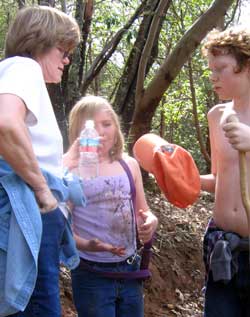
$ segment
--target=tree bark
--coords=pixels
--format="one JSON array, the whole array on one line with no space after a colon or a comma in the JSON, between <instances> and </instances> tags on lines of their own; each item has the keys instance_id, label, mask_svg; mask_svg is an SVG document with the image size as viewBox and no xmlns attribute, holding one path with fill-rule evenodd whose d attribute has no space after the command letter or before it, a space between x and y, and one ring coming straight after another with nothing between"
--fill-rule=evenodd
<instances>
[{"instance_id":1,"label":"tree bark","mask_svg":"<svg viewBox=\"0 0 250 317\"><path fill-rule=\"evenodd\" d=\"M144 8L145 4L146 1L144 0L123 28L120 29L114 36L105 46L98 56L96 57L87 73L84 77L80 89L83 96L85 94L87 89L91 83L93 81L110 58L120 42L124 34L125 34L132 24L138 17L142 12Z\"/></svg>"},{"instance_id":2,"label":"tree bark","mask_svg":"<svg viewBox=\"0 0 250 317\"><path fill-rule=\"evenodd\" d=\"M144 16L139 29L136 41L132 50L131 51L119 83L114 103L114 107L118 113L122 118L122 126L124 134L127 136L130 128L132 117L134 111L135 105L135 93L138 69L142 52L144 48L146 41L153 19L156 10L160 1L161 0L148 0L144 12ZM150 57L147 63L145 74L146 75L155 58L158 54L158 40L163 21L166 14L167 8L164 13L161 17L155 36L151 51L148 53Z\"/></svg>"},{"instance_id":3,"label":"tree bark","mask_svg":"<svg viewBox=\"0 0 250 317\"><path fill-rule=\"evenodd\" d=\"M85 2L84 11L84 22L82 26L82 41L80 49L81 56L82 58L79 67L79 71L78 86L80 90L82 90L81 88L84 72L84 68L86 57L86 51L87 41L89 36L90 28L92 20L94 4L93 5L93 0ZM82 94L83 95L84 95L83 91Z\"/></svg>"},{"instance_id":4,"label":"tree bark","mask_svg":"<svg viewBox=\"0 0 250 317\"><path fill-rule=\"evenodd\" d=\"M136 87L135 100L135 104L139 103L143 93L144 87L144 82L146 75L146 69L151 53L156 36L159 29L159 25L161 20L161 16L163 16L166 9L170 5L171 1L161 0L160 1L155 12L146 42L140 59L137 77Z\"/></svg>"},{"instance_id":5,"label":"tree bark","mask_svg":"<svg viewBox=\"0 0 250 317\"><path fill-rule=\"evenodd\" d=\"M38 0L38 4L40 5L44 5L54 7L55 5L55 0Z\"/></svg>"},{"instance_id":6,"label":"tree bark","mask_svg":"<svg viewBox=\"0 0 250 317\"><path fill-rule=\"evenodd\" d=\"M64 100L60 84L47 84L47 87L50 98L52 101L53 108L55 113L58 125L62 135L63 139L64 150L66 150L68 146L67 127L67 122L65 112L65 105L63 100Z\"/></svg>"},{"instance_id":7,"label":"tree bark","mask_svg":"<svg viewBox=\"0 0 250 317\"><path fill-rule=\"evenodd\" d=\"M25 0L19 0L17 1L18 3L18 9L22 9L25 5L26 4Z\"/></svg>"},{"instance_id":8,"label":"tree bark","mask_svg":"<svg viewBox=\"0 0 250 317\"><path fill-rule=\"evenodd\" d=\"M85 0L76 0L76 8L75 17L82 33L82 39L79 45L75 50L72 57L71 64L65 70L62 85L63 94L65 99L66 111L67 116L75 103L81 96L80 86L82 79L86 57L86 45L89 34L92 19L93 11L93 0L83 1Z\"/></svg>"},{"instance_id":9,"label":"tree bark","mask_svg":"<svg viewBox=\"0 0 250 317\"><path fill-rule=\"evenodd\" d=\"M199 122L197 111L197 106L196 95L195 90L193 77L192 64L191 59L189 59L188 64L188 71L190 87L193 112L194 121L197 137L197 139L199 143L201 152L203 155L203 156L207 163L208 165L210 162L210 157L206 149L206 147L204 143L203 142L202 135Z\"/></svg>"}]
</instances>

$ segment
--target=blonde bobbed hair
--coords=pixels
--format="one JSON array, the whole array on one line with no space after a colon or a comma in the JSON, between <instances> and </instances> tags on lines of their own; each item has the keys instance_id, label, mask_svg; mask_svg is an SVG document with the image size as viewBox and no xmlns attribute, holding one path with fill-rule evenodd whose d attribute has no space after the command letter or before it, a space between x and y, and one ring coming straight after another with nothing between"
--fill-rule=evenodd
<instances>
[{"instance_id":1,"label":"blonde bobbed hair","mask_svg":"<svg viewBox=\"0 0 250 317\"><path fill-rule=\"evenodd\" d=\"M79 137L82 127L83 122L87 120L92 119L95 113L99 111L104 110L108 112L115 125L117 134L116 137L116 141L114 145L109 154L111 161L121 159L123 151L124 145L124 139L121 131L119 119L117 115L108 101L104 98L99 96L94 96L90 95L81 98L74 106L71 111L69 115L69 140L70 146L75 140L75 139Z\"/></svg>"},{"instance_id":2,"label":"blonde bobbed hair","mask_svg":"<svg viewBox=\"0 0 250 317\"><path fill-rule=\"evenodd\" d=\"M19 10L7 34L5 45L5 57L22 56L30 57L34 59L38 56L42 55L52 48L57 46L67 51L72 51L77 46L80 41L80 32L78 24L74 19L58 9L46 6L30 6Z\"/></svg>"}]
</instances>

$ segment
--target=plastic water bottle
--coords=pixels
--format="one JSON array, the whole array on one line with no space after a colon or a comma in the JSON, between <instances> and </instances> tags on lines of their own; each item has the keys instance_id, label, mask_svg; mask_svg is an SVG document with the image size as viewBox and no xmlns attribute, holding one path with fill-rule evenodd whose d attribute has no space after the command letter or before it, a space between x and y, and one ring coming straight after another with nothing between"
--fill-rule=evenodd
<instances>
[{"instance_id":1,"label":"plastic water bottle","mask_svg":"<svg viewBox=\"0 0 250 317\"><path fill-rule=\"evenodd\" d=\"M99 167L98 154L97 152L99 144L99 136L94 126L94 121L92 120L86 120L85 124L85 128L81 131L80 138L80 156L78 170L79 168L79 176L84 179L91 179L97 177L99 172Z\"/></svg>"}]
</instances>

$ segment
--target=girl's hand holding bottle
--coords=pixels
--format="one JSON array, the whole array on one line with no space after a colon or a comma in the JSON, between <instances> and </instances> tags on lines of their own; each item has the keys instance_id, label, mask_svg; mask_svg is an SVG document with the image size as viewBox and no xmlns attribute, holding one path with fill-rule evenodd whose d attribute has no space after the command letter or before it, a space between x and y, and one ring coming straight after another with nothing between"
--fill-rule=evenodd
<instances>
[{"instance_id":1,"label":"girl's hand holding bottle","mask_svg":"<svg viewBox=\"0 0 250 317\"><path fill-rule=\"evenodd\" d=\"M77 138L67 152L63 156L63 166L69 170L70 170L78 168L79 156L80 158L79 149L80 145L79 138Z\"/></svg>"}]
</instances>

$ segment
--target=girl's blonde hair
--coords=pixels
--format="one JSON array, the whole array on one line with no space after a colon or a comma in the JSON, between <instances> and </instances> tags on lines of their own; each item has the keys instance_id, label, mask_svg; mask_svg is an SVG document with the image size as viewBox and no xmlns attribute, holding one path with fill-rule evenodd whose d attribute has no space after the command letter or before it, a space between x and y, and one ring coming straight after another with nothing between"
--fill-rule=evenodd
<instances>
[{"instance_id":1,"label":"girl's blonde hair","mask_svg":"<svg viewBox=\"0 0 250 317\"><path fill-rule=\"evenodd\" d=\"M221 31L218 29L213 29L207 36L203 45L202 50L203 55L207 57L210 53L214 56L223 55L232 55L236 59L238 67L236 72L240 72L248 63L249 65L250 57L250 33L249 29L244 28L240 26L234 27Z\"/></svg>"},{"instance_id":2,"label":"girl's blonde hair","mask_svg":"<svg viewBox=\"0 0 250 317\"><path fill-rule=\"evenodd\" d=\"M108 101L104 98L99 96L94 96L90 95L81 98L74 106L71 111L69 115L69 140L70 146L74 142L77 137L79 137L82 127L82 122L93 118L94 114L101 110L104 110L108 112L115 125L117 134L116 137L116 141L113 147L110 151L110 157L111 161L121 159L123 151L124 143L124 139L121 131L119 119L117 115Z\"/></svg>"},{"instance_id":3,"label":"girl's blonde hair","mask_svg":"<svg viewBox=\"0 0 250 317\"><path fill-rule=\"evenodd\" d=\"M69 16L63 12L54 8L46 6L31 6L19 10L7 34L5 45L5 57L18 56L23 56L30 57L35 59L38 56L45 53L52 48L57 46L65 50L70 52L77 46L80 41L80 32L79 27L75 19Z\"/></svg>"}]
</instances>

